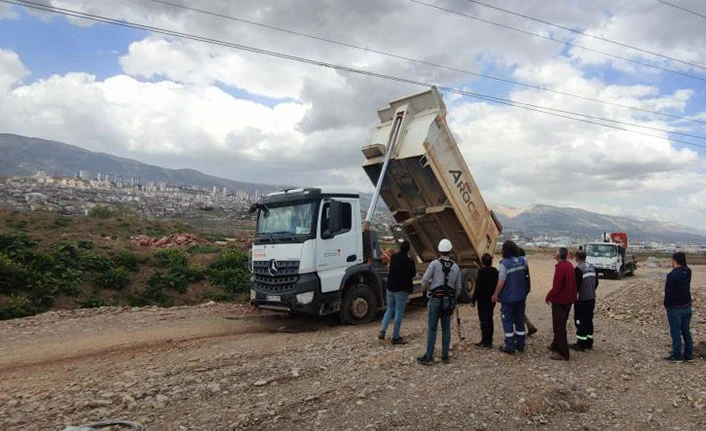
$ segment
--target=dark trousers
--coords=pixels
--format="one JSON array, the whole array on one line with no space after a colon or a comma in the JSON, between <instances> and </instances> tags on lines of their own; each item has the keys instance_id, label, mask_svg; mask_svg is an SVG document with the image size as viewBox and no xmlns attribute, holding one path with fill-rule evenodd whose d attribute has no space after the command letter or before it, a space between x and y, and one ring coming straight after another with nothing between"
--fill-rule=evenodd
<instances>
[{"instance_id":1,"label":"dark trousers","mask_svg":"<svg viewBox=\"0 0 706 431\"><path fill-rule=\"evenodd\" d=\"M593 321L595 305L595 300L591 300L577 301L574 306L574 314L576 330L576 343L582 347L591 348L593 344L593 334L594 330Z\"/></svg>"},{"instance_id":2,"label":"dark trousers","mask_svg":"<svg viewBox=\"0 0 706 431\"><path fill-rule=\"evenodd\" d=\"M690 329L690 323L692 315L692 308L690 306L679 308L667 308L667 314L673 346L672 352L675 358L693 359L693 341ZM684 340L684 351L682 356L682 337Z\"/></svg>"},{"instance_id":3,"label":"dark trousers","mask_svg":"<svg viewBox=\"0 0 706 431\"><path fill-rule=\"evenodd\" d=\"M551 349L567 359L570 357L569 352L566 328L566 325L570 314L571 304L566 305L558 304L552 304L552 315L554 338L551 345Z\"/></svg>"},{"instance_id":4,"label":"dark trousers","mask_svg":"<svg viewBox=\"0 0 706 431\"><path fill-rule=\"evenodd\" d=\"M526 306L525 300L508 303L501 303L501 319L505 335L505 349L509 351L513 351L518 348L524 349L526 337L524 313Z\"/></svg>"},{"instance_id":5,"label":"dark trousers","mask_svg":"<svg viewBox=\"0 0 706 431\"><path fill-rule=\"evenodd\" d=\"M480 323L481 335L481 343L484 345L492 345L492 342L494 330L493 318L495 303L488 301L478 301L477 308L478 306L478 315Z\"/></svg>"}]
</instances>

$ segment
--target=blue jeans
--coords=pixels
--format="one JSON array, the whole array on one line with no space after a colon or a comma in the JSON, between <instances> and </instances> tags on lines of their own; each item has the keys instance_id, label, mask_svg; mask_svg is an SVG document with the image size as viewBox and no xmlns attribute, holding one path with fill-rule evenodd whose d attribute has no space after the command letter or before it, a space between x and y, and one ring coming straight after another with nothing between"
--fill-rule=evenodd
<instances>
[{"instance_id":1,"label":"blue jeans","mask_svg":"<svg viewBox=\"0 0 706 431\"><path fill-rule=\"evenodd\" d=\"M516 348L523 349L525 345L526 336L525 327L525 312L526 304L525 300L508 303L501 303L501 319L505 335L505 349L513 352Z\"/></svg>"},{"instance_id":2,"label":"blue jeans","mask_svg":"<svg viewBox=\"0 0 706 431\"><path fill-rule=\"evenodd\" d=\"M689 359L693 357L693 342L690 330L690 322L692 314L692 308L690 306L681 308L667 308L667 316L669 324L673 347L672 351L673 357L680 358ZM684 352L682 357L682 336L684 340Z\"/></svg>"},{"instance_id":3,"label":"blue jeans","mask_svg":"<svg viewBox=\"0 0 706 431\"><path fill-rule=\"evenodd\" d=\"M394 317L393 332L392 339L400 338L400 329L403 316L409 293L405 291L394 292L387 289L387 308L383 318L380 330L382 332L386 332L390 322Z\"/></svg>"},{"instance_id":4,"label":"blue jeans","mask_svg":"<svg viewBox=\"0 0 706 431\"><path fill-rule=\"evenodd\" d=\"M442 338L442 359L448 359L451 336L451 314L442 313L442 300L450 302L450 298L431 298L428 302L428 327L426 357L431 359L433 356L437 333L438 321L441 320Z\"/></svg>"}]
</instances>

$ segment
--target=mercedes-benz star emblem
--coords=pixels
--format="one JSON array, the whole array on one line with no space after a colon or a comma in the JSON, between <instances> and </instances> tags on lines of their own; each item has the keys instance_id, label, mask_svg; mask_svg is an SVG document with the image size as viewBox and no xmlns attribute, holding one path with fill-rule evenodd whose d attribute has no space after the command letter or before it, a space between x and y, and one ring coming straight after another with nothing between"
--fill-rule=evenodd
<instances>
[{"instance_id":1,"label":"mercedes-benz star emblem","mask_svg":"<svg viewBox=\"0 0 706 431\"><path fill-rule=\"evenodd\" d=\"M274 259L272 259L269 263L268 267L270 275L275 275L277 274L279 270L278 271L277 261Z\"/></svg>"}]
</instances>

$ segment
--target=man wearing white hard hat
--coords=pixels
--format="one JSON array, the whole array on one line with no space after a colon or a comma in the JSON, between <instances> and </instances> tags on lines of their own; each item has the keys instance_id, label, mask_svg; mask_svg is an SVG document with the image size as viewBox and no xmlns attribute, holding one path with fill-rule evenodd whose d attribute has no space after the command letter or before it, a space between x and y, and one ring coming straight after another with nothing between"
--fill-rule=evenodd
<instances>
[{"instance_id":1,"label":"man wearing white hard hat","mask_svg":"<svg viewBox=\"0 0 706 431\"><path fill-rule=\"evenodd\" d=\"M432 363L439 319L441 321L442 337L442 355L441 359L443 363L449 363L449 350L451 338L451 319L457 299L461 291L462 285L459 266L452 261L450 255L453 246L448 239L442 239L438 245L438 250L441 255L439 259L430 263L422 279L422 284L427 292L428 302L428 312L427 345L425 354L417 359L419 363L427 365Z\"/></svg>"}]
</instances>

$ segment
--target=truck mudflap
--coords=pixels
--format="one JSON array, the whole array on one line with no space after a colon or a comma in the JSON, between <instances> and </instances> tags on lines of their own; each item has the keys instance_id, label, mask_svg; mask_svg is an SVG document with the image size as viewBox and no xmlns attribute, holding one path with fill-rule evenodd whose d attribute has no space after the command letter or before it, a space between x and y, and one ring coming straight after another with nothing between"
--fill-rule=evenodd
<instances>
[{"instance_id":1,"label":"truck mudflap","mask_svg":"<svg viewBox=\"0 0 706 431\"><path fill-rule=\"evenodd\" d=\"M275 294L251 285L251 305L261 309L286 312L296 314L321 316L335 313L340 310L341 302L341 292L337 291L326 293L320 292L320 282L318 278L315 274L303 274L300 275L293 291Z\"/></svg>"}]
</instances>

